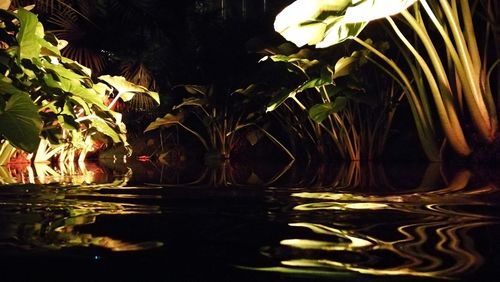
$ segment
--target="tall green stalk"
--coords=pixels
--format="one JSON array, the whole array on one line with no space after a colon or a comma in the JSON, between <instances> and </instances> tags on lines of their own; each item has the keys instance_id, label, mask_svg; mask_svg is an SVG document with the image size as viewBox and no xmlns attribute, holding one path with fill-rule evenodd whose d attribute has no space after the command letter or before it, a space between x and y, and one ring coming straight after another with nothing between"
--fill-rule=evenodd
<instances>
[{"instance_id":1,"label":"tall green stalk","mask_svg":"<svg viewBox=\"0 0 500 282\"><path fill-rule=\"evenodd\" d=\"M434 75L429 66L424 59L403 34L399 29L390 16L386 18L397 35L414 56L422 69L429 85L438 113L439 118L444 132L447 137L450 144L460 155L465 156L470 154L471 150L465 138L455 107L448 79L442 63L438 54L427 34L421 29L416 21L407 11L402 11L403 15L422 40L427 51L434 68L437 78Z\"/></svg>"},{"instance_id":2,"label":"tall green stalk","mask_svg":"<svg viewBox=\"0 0 500 282\"><path fill-rule=\"evenodd\" d=\"M417 131L422 147L427 158L431 161L441 161L441 154L433 126L432 121L425 112L426 104L420 100L410 80L400 67L392 60L371 45L356 37L352 39L372 52L380 58L396 73L395 77L404 90L407 95L409 103L414 119Z\"/></svg>"},{"instance_id":3,"label":"tall green stalk","mask_svg":"<svg viewBox=\"0 0 500 282\"><path fill-rule=\"evenodd\" d=\"M481 62L474 34L472 19L468 4L468 0L461 0L460 4L462 8L462 15L464 22L464 28L461 28L459 18L454 14L450 5L446 0L440 0L442 10L448 22L452 34L454 38L456 47L458 52L458 58L452 57L461 81L464 86L464 96L473 121L483 139L488 142L493 142L497 129L497 115L492 94L482 87L481 74ZM445 40L446 47L452 51L454 46L448 38L441 25L433 15L432 11L425 0L421 0L422 5L431 18L434 24ZM467 37L467 41L463 33L463 29L465 30Z\"/></svg>"}]
</instances>

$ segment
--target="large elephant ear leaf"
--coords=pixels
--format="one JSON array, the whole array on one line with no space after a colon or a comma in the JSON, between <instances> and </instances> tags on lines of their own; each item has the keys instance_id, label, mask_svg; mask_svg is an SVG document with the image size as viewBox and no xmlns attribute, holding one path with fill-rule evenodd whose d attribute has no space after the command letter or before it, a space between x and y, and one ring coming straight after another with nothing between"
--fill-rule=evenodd
<instances>
[{"instance_id":1,"label":"large elephant ear leaf","mask_svg":"<svg viewBox=\"0 0 500 282\"><path fill-rule=\"evenodd\" d=\"M120 132L116 129L112 128L105 120L98 117L92 119L92 123L90 125L91 128L95 128L97 132L99 132L109 137L113 140L114 143L119 143L123 140L120 137Z\"/></svg>"},{"instance_id":2,"label":"large elephant ear leaf","mask_svg":"<svg viewBox=\"0 0 500 282\"><path fill-rule=\"evenodd\" d=\"M325 32L322 40L316 44L316 48L326 48L343 42L352 37L357 37L366 26L369 22L347 23L342 21L338 21L328 26Z\"/></svg>"},{"instance_id":3,"label":"large elephant ear leaf","mask_svg":"<svg viewBox=\"0 0 500 282\"><path fill-rule=\"evenodd\" d=\"M0 134L4 136L12 145L21 149L27 152L34 152L37 148L40 141L40 134L42 126L42 121L38 113L38 108L32 101L30 97L27 93L18 93L13 95L12 95L5 105L5 109L0 109Z\"/></svg>"},{"instance_id":4,"label":"large elephant ear leaf","mask_svg":"<svg viewBox=\"0 0 500 282\"><path fill-rule=\"evenodd\" d=\"M325 48L342 42L350 38L358 36L367 24L371 21L400 13L418 0L360 0L356 1L342 0L297 0L280 12L276 18L274 25L275 30L288 40L300 47L306 44L315 45L319 48Z\"/></svg>"}]
</instances>

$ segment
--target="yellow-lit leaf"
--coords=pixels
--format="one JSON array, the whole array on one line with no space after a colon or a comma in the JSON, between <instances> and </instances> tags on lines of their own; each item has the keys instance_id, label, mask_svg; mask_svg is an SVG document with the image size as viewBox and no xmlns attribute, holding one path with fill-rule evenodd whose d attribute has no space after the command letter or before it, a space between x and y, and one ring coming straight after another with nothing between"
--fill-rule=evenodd
<instances>
[{"instance_id":1,"label":"yellow-lit leaf","mask_svg":"<svg viewBox=\"0 0 500 282\"><path fill-rule=\"evenodd\" d=\"M173 115L169 113L170 114L166 114L163 118L158 118L150 124L149 123L148 127L143 131L146 132L162 127L169 127L172 125L180 123L184 118L184 114L182 113L176 114L178 115Z\"/></svg>"},{"instance_id":2,"label":"yellow-lit leaf","mask_svg":"<svg viewBox=\"0 0 500 282\"><path fill-rule=\"evenodd\" d=\"M125 79L125 78L121 76L116 76L104 75L99 77L100 80L104 81L117 90L122 100L126 102L131 100L137 93L143 93L148 95L152 98L159 104L160 100L159 96L157 92L151 91L144 87L130 82Z\"/></svg>"}]
</instances>

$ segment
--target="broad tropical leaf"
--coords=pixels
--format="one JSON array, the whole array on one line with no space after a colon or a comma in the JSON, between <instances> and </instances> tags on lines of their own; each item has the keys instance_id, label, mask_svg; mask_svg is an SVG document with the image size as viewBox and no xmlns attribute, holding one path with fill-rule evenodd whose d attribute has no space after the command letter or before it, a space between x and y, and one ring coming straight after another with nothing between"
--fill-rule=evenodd
<instances>
[{"instance_id":1,"label":"broad tropical leaf","mask_svg":"<svg viewBox=\"0 0 500 282\"><path fill-rule=\"evenodd\" d=\"M287 100L287 99L292 97L296 93L293 91L288 90L290 89L283 89L278 92L278 93L274 95L271 101L268 105L266 109L266 112L270 112L274 110Z\"/></svg>"},{"instance_id":2,"label":"broad tropical leaf","mask_svg":"<svg viewBox=\"0 0 500 282\"><path fill-rule=\"evenodd\" d=\"M143 131L146 132L162 127L169 127L172 125L177 124L183 121L184 117L183 113L176 114L178 115L173 115L169 113L170 114L166 114L163 118L158 118L150 124L149 123L148 127Z\"/></svg>"},{"instance_id":3,"label":"broad tropical leaf","mask_svg":"<svg viewBox=\"0 0 500 282\"><path fill-rule=\"evenodd\" d=\"M118 143L122 142L122 138L120 138L120 134L114 129L109 125L106 122L106 121L98 117L96 117L92 119L92 123L90 125L91 128L94 128L99 132L109 137L113 140L114 143Z\"/></svg>"},{"instance_id":4,"label":"broad tropical leaf","mask_svg":"<svg viewBox=\"0 0 500 282\"><path fill-rule=\"evenodd\" d=\"M157 92L150 91L146 88L142 86L129 82L125 78L121 76L116 76L104 75L99 77L99 79L104 81L113 87L118 91L121 98L125 102L129 101L133 98L135 94L139 93L143 93L148 95L152 98L159 104L160 100L159 96Z\"/></svg>"},{"instance_id":5,"label":"broad tropical leaf","mask_svg":"<svg viewBox=\"0 0 500 282\"><path fill-rule=\"evenodd\" d=\"M351 37L357 36L370 21L397 14L404 10L418 0L297 0L277 15L274 25L275 30L288 40L301 47L307 44L314 45L319 48L325 48L342 42Z\"/></svg>"},{"instance_id":6,"label":"broad tropical leaf","mask_svg":"<svg viewBox=\"0 0 500 282\"><path fill-rule=\"evenodd\" d=\"M13 85L13 81L10 78L6 77L2 74L0 74L0 94L10 94L8 95L17 94L25 94L25 92L20 90Z\"/></svg>"},{"instance_id":7,"label":"broad tropical leaf","mask_svg":"<svg viewBox=\"0 0 500 282\"><path fill-rule=\"evenodd\" d=\"M333 102L321 104L318 104L314 106L309 110L309 114L311 118L315 121L319 123L326 119L330 114L338 112L342 110L346 107L347 103L347 98L345 97L337 97Z\"/></svg>"},{"instance_id":8,"label":"broad tropical leaf","mask_svg":"<svg viewBox=\"0 0 500 282\"><path fill-rule=\"evenodd\" d=\"M71 93L72 96L76 96L82 98L87 104L94 105L98 107L102 110L107 110L107 107L104 105L103 98L93 89L86 88L76 81L74 80L64 79L60 82L67 82L61 84L66 85L62 89L67 92Z\"/></svg>"},{"instance_id":9,"label":"broad tropical leaf","mask_svg":"<svg viewBox=\"0 0 500 282\"><path fill-rule=\"evenodd\" d=\"M26 93L19 93L11 96L7 102L3 110L0 109L0 134L10 141L12 145L28 152L34 152L39 144L42 125L42 121L38 113L38 108L32 101L30 96Z\"/></svg>"},{"instance_id":10,"label":"broad tropical leaf","mask_svg":"<svg viewBox=\"0 0 500 282\"><path fill-rule=\"evenodd\" d=\"M22 8L18 10L17 15L20 21L21 25L20 29L16 37L19 45L19 58L36 58L40 56L41 46L39 42L40 32L43 38L43 29L39 23L36 15L25 10Z\"/></svg>"},{"instance_id":11,"label":"broad tropical leaf","mask_svg":"<svg viewBox=\"0 0 500 282\"><path fill-rule=\"evenodd\" d=\"M326 77L322 78L316 78L306 81L295 89L291 91L287 90L280 91L271 101L267 107L266 112L269 112L274 110L287 100L289 98L293 98L298 94L308 89L328 85L332 83L331 77Z\"/></svg>"},{"instance_id":12,"label":"broad tropical leaf","mask_svg":"<svg viewBox=\"0 0 500 282\"><path fill-rule=\"evenodd\" d=\"M193 98L188 98L183 100L183 102L173 107L174 110L187 106L202 107L203 107L208 104L208 103L207 99L203 98L199 98L191 97Z\"/></svg>"},{"instance_id":13,"label":"broad tropical leaf","mask_svg":"<svg viewBox=\"0 0 500 282\"><path fill-rule=\"evenodd\" d=\"M343 57L337 61L334 68L333 79L348 75L351 73L351 69L354 63L356 63L359 59L355 57L351 56L352 57Z\"/></svg>"}]
</instances>

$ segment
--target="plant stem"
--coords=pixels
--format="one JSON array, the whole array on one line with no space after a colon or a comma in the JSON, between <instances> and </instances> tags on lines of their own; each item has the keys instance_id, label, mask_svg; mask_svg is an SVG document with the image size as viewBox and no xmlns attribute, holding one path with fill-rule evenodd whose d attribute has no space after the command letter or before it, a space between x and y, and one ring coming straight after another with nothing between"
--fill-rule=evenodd
<instances>
[{"instance_id":1,"label":"plant stem","mask_svg":"<svg viewBox=\"0 0 500 282\"><path fill-rule=\"evenodd\" d=\"M472 152L466 140L455 110L455 105L451 93L451 89L443 65L435 48L430 38L420 27L414 18L406 10L401 13L422 41L427 51L436 72L436 76L438 77L439 85L426 62L416 49L415 49L402 33L390 16L386 18L400 39L406 46L414 56L421 67L426 77L429 84L443 129L451 145L457 153L463 156L467 156Z\"/></svg>"},{"instance_id":2,"label":"plant stem","mask_svg":"<svg viewBox=\"0 0 500 282\"><path fill-rule=\"evenodd\" d=\"M433 162L440 161L441 157L438 144L437 144L435 134L431 125L432 121L427 119L423 111L416 94L408 78L397 64L371 45L356 37L352 37L352 39L375 54L391 67L400 79L404 86L405 93L407 94L408 99L413 115L419 138L421 142L424 151L428 159Z\"/></svg>"},{"instance_id":3,"label":"plant stem","mask_svg":"<svg viewBox=\"0 0 500 282\"><path fill-rule=\"evenodd\" d=\"M196 136L200 141L206 150L209 150L209 148L207 144L203 138L195 131L184 125L183 123L179 122L174 122L179 125L189 132Z\"/></svg>"},{"instance_id":4,"label":"plant stem","mask_svg":"<svg viewBox=\"0 0 500 282\"><path fill-rule=\"evenodd\" d=\"M474 65L458 20L454 15L452 10L447 0L440 0L442 9L448 21L452 33L454 37L460 59L463 64L463 68L465 72L465 82L470 83L470 89L466 88L465 97L474 122L484 140L491 143L495 137L497 122L496 111L494 107L491 107L493 98L491 97L491 93L485 93L481 91L480 82L480 74L475 72L476 67ZM421 0L421 3L425 6L426 0Z\"/></svg>"}]
</instances>

